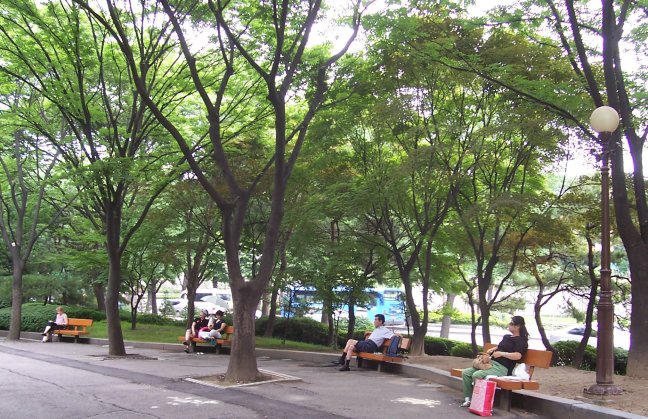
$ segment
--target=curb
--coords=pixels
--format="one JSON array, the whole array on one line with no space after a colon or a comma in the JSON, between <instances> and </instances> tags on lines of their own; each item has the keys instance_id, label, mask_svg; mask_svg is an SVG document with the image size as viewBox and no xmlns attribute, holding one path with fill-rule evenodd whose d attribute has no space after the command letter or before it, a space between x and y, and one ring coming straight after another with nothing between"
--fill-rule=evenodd
<instances>
[{"instance_id":1,"label":"curb","mask_svg":"<svg viewBox=\"0 0 648 419\"><path fill-rule=\"evenodd\" d=\"M513 394L513 405L526 411L550 418L563 419L611 419L615 418L636 419L642 419L647 417L610 408L595 405L581 401L552 396L526 390L515 390ZM384 370L386 372L426 380L460 391L462 390L461 380L456 377L452 377L448 371L426 366L401 364L386 364ZM262 356L277 359L289 359L298 361L318 363L327 363L338 359L340 355L315 352L258 348L254 351L258 357ZM183 351L183 345L178 343L160 343L125 341L124 343L127 347L178 352ZM88 338L81 338L81 344L108 345L108 339ZM41 340L41 334L36 332L21 332L21 339ZM8 331L0 329L0 337L8 336Z\"/></svg>"}]
</instances>

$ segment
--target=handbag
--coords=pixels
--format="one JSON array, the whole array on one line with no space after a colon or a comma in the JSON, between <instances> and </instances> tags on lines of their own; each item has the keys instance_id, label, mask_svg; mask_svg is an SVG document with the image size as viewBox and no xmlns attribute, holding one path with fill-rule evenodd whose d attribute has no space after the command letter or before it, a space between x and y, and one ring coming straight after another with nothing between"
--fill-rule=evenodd
<instances>
[{"instance_id":1,"label":"handbag","mask_svg":"<svg viewBox=\"0 0 648 419\"><path fill-rule=\"evenodd\" d=\"M470 404L469 411L480 416L492 416L492 411L496 387L496 383L495 382L482 379L478 379L475 383Z\"/></svg>"},{"instance_id":2,"label":"handbag","mask_svg":"<svg viewBox=\"0 0 648 419\"><path fill-rule=\"evenodd\" d=\"M492 365L490 361L491 359L490 355L484 352L480 352L475 359L474 359L472 364L473 368L481 370L487 370L492 368Z\"/></svg>"}]
</instances>

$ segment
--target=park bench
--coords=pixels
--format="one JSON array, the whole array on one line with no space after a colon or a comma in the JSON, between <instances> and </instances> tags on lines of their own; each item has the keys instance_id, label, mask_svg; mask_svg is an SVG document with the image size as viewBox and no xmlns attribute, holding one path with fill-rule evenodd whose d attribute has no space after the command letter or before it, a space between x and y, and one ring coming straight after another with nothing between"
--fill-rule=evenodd
<instances>
[{"instance_id":1,"label":"park bench","mask_svg":"<svg viewBox=\"0 0 648 419\"><path fill-rule=\"evenodd\" d=\"M85 335L89 333L87 328L93 325L93 319L68 318L68 322L64 329L58 329L52 332L52 334L57 334L60 342L62 336L70 336L74 337L75 342L79 342L80 336Z\"/></svg>"},{"instance_id":2,"label":"park bench","mask_svg":"<svg viewBox=\"0 0 648 419\"><path fill-rule=\"evenodd\" d=\"M362 352L353 352L356 356L358 369L362 366L363 360L370 360L378 363L377 369L380 373L384 364L391 363L401 363L406 358L402 356L390 356L386 354L391 342L391 339L386 339L376 353ZM411 339L409 338L402 337L399 344L399 352L408 351L411 344ZM365 340L370 334L370 332L365 332Z\"/></svg>"},{"instance_id":3,"label":"park bench","mask_svg":"<svg viewBox=\"0 0 648 419\"><path fill-rule=\"evenodd\" d=\"M534 367L545 368L550 368L553 355L552 351L528 349L522 358L517 362L526 364L529 380L509 380L502 378L492 378L488 380L495 382L499 390L500 388L499 405L500 409L504 409L510 411L512 399L512 391L517 390L538 390L540 386L539 382L533 379ZM451 376L461 378L463 369L454 368L450 370ZM484 352L497 345L489 343L484 344Z\"/></svg>"},{"instance_id":4,"label":"park bench","mask_svg":"<svg viewBox=\"0 0 648 419\"><path fill-rule=\"evenodd\" d=\"M232 339L234 332L234 327L227 325L223 334L221 338L215 340L215 350L217 354L219 354L223 346L231 347ZM211 344L209 340L204 340L198 337L194 337L189 339L192 347L192 351L195 352L197 344L204 344L209 345ZM178 339L181 343L185 341L185 336L179 336Z\"/></svg>"}]
</instances>

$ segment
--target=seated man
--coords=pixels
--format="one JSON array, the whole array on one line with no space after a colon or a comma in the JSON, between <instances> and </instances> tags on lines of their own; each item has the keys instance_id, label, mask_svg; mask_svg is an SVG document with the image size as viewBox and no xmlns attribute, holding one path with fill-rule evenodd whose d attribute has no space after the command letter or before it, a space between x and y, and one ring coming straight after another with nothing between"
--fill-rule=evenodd
<instances>
[{"instance_id":1,"label":"seated man","mask_svg":"<svg viewBox=\"0 0 648 419\"><path fill-rule=\"evenodd\" d=\"M208 313L206 309L200 311L199 317L195 318L193 324L192 322L191 328L186 330L185 336L185 340L183 343L185 347L184 352L189 353L190 352L189 347L190 343L190 339L198 336L198 332L204 327L207 327L209 321L207 317Z\"/></svg>"},{"instance_id":2,"label":"seated man","mask_svg":"<svg viewBox=\"0 0 648 419\"><path fill-rule=\"evenodd\" d=\"M362 352L368 352L372 353L377 351L383 344L386 339L390 339L395 334L384 326L385 318L383 314L376 314L374 320L375 330L364 340L359 341L352 339L348 340L345 346L344 352L338 362L343 365L340 369L340 371L350 371L350 361L353 355L353 351Z\"/></svg>"}]
</instances>

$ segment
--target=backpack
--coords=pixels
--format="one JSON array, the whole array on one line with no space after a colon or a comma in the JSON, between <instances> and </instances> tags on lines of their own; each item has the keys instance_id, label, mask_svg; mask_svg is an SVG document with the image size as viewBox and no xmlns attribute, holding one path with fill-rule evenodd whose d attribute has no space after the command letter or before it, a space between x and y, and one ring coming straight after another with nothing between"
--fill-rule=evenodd
<instances>
[{"instance_id":1,"label":"backpack","mask_svg":"<svg viewBox=\"0 0 648 419\"><path fill-rule=\"evenodd\" d=\"M389 347L388 346L386 355L389 356L394 357L399 356L398 352L401 339L401 337L397 335L393 335L391 339Z\"/></svg>"}]
</instances>

